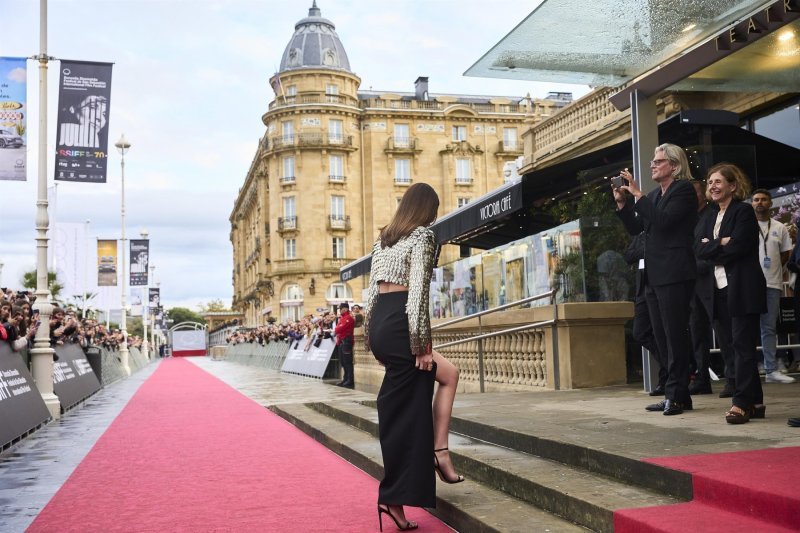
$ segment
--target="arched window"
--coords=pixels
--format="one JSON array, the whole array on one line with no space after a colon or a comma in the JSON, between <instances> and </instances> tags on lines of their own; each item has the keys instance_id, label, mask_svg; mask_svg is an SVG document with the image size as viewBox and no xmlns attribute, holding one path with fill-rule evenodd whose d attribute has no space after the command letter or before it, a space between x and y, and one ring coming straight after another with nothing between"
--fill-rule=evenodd
<instances>
[{"instance_id":1,"label":"arched window","mask_svg":"<svg viewBox=\"0 0 800 533\"><path fill-rule=\"evenodd\" d=\"M300 286L296 284L288 284L282 290L280 303L281 311L281 321L294 321L298 320L304 316L304 310L303 306L304 300L304 295Z\"/></svg>"},{"instance_id":2,"label":"arched window","mask_svg":"<svg viewBox=\"0 0 800 533\"><path fill-rule=\"evenodd\" d=\"M335 309L340 303L344 302L353 303L352 290L346 283L336 283L332 283L328 288L326 292L326 299L329 306Z\"/></svg>"}]
</instances>

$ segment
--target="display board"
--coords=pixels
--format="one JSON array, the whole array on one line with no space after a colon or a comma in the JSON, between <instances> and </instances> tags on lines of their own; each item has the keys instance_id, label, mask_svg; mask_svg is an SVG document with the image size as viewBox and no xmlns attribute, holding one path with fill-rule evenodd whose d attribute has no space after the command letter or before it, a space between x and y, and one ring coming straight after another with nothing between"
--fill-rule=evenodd
<instances>
[{"instance_id":1,"label":"display board","mask_svg":"<svg viewBox=\"0 0 800 533\"><path fill-rule=\"evenodd\" d=\"M187 356L205 356L207 353L206 338L206 330L177 330L172 332L172 356L176 357Z\"/></svg>"},{"instance_id":2,"label":"display board","mask_svg":"<svg viewBox=\"0 0 800 533\"><path fill-rule=\"evenodd\" d=\"M0 340L0 422L0 449L11 442L49 420L50 414L21 356L13 351L8 343Z\"/></svg>"},{"instance_id":3,"label":"display board","mask_svg":"<svg viewBox=\"0 0 800 533\"><path fill-rule=\"evenodd\" d=\"M82 348L76 344L65 344L54 348L59 359L53 363L53 389L58 398L63 410L67 409L97 392L101 387L100 381L94 372Z\"/></svg>"},{"instance_id":4,"label":"display board","mask_svg":"<svg viewBox=\"0 0 800 533\"><path fill-rule=\"evenodd\" d=\"M324 374L334 350L335 346L333 339L322 339L318 346L314 346L315 337L311 337L311 342L305 337L299 341L294 343L289 351L286 355L281 371L315 377L322 378Z\"/></svg>"}]
</instances>

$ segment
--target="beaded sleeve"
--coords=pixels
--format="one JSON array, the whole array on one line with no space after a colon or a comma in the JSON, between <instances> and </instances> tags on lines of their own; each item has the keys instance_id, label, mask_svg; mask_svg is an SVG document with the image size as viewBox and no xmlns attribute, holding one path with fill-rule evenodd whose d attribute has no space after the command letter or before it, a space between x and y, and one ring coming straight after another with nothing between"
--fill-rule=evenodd
<instances>
[{"instance_id":1,"label":"beaded sleeve","mask_svg":"<svg viewBox=\"0 0 800 533\"><path fill-rule=\"evenodd\" d=\"M367 297L364 308L364 336L366 351L371 351L369 340L369 334L370 328L369 324L372 311L377 300L378 294L378 282L375 271L371 267L369 283L367 290ZM374 262L381 249L380 245L381 243L380 238L373 244L372 259Z\"/></svg>"}]
</instances>

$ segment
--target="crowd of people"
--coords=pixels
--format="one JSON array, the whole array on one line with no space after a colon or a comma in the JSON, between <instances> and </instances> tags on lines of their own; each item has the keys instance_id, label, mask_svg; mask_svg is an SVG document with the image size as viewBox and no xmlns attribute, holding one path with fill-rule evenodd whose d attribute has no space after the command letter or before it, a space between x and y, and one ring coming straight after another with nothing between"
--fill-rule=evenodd
<instances>
[{"instance_id":1,"label":"crowd of people","mask_svg":"<svg viewBox=\"0 0 800 533\"><path fill-rule=\"evenodd\" d=\"M76 310L70 307L63 308L54 303L49 322L50 340L51 348L67 344L77 344L84 348L91 346L98 346L111 350L117 350L124 340L122 332L116 328L108 328L103 324L92 318L80 319ZM0 341L7 341L15 352L32 347L40 323L38 310L32 308L37 297L28 291L17 291L3 287L0 291ZM143 342L141 337L133 335L127 338L129 347L140 348Z\"/></svg>"},{"instance_id":2,"label":"crowd of people","mask_svg":"<svg viewBox=\"0 0 800 533\"><path fill-rule=\"evenodd\" d=\"M692 177L685 152L677 145L663 144L656 148L650 167L652 179L658 186L645 195L628 169L621 171L622 183L612 185L617 212L626 229L634 238L625 258L637 267L637 291L634 322L634 337L654 355L660 365L659 380L650 395L665 397L660 403L648 405L645 409L669 416L692 410L692 395L712 393L709 368L712 328L718 339L724 362L725 386L718 396L731 399L732 405L724 415L729 424L743 424L754 418L764 418L766 410L759 372L758 346L762 346L765 381L769 383L793 383L795 379L781 372L777 360L776 326L786 269L798 271L800 266L790 255L793 247L789 230L779 221L770 217L772 199L768 189L753 190L751 204L744 201L751 196L750 183L742 170L734 164L720 163L709 169L705 182ZM800 419L791 418L788 425L800 427ZM690 381L693 366L695 379Z\"/></svg>"}]
</instances>

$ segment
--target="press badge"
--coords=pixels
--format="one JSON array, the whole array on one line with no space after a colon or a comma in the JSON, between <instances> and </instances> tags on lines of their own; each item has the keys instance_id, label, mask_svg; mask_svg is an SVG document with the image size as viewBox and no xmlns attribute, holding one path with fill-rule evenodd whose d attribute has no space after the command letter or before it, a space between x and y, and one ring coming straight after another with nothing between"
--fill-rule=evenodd
<instances>
[{"instance_id":1,"label":"press badge","mask_svg":"<svg viewBox=\"0 0 800 533\"><path fill-rule=\"evenodd\" d=\"M764 256L763 261L763 266L765 269L769 269L771 265L771 258L768 256Z\"/></svg>"}]
</instances>

